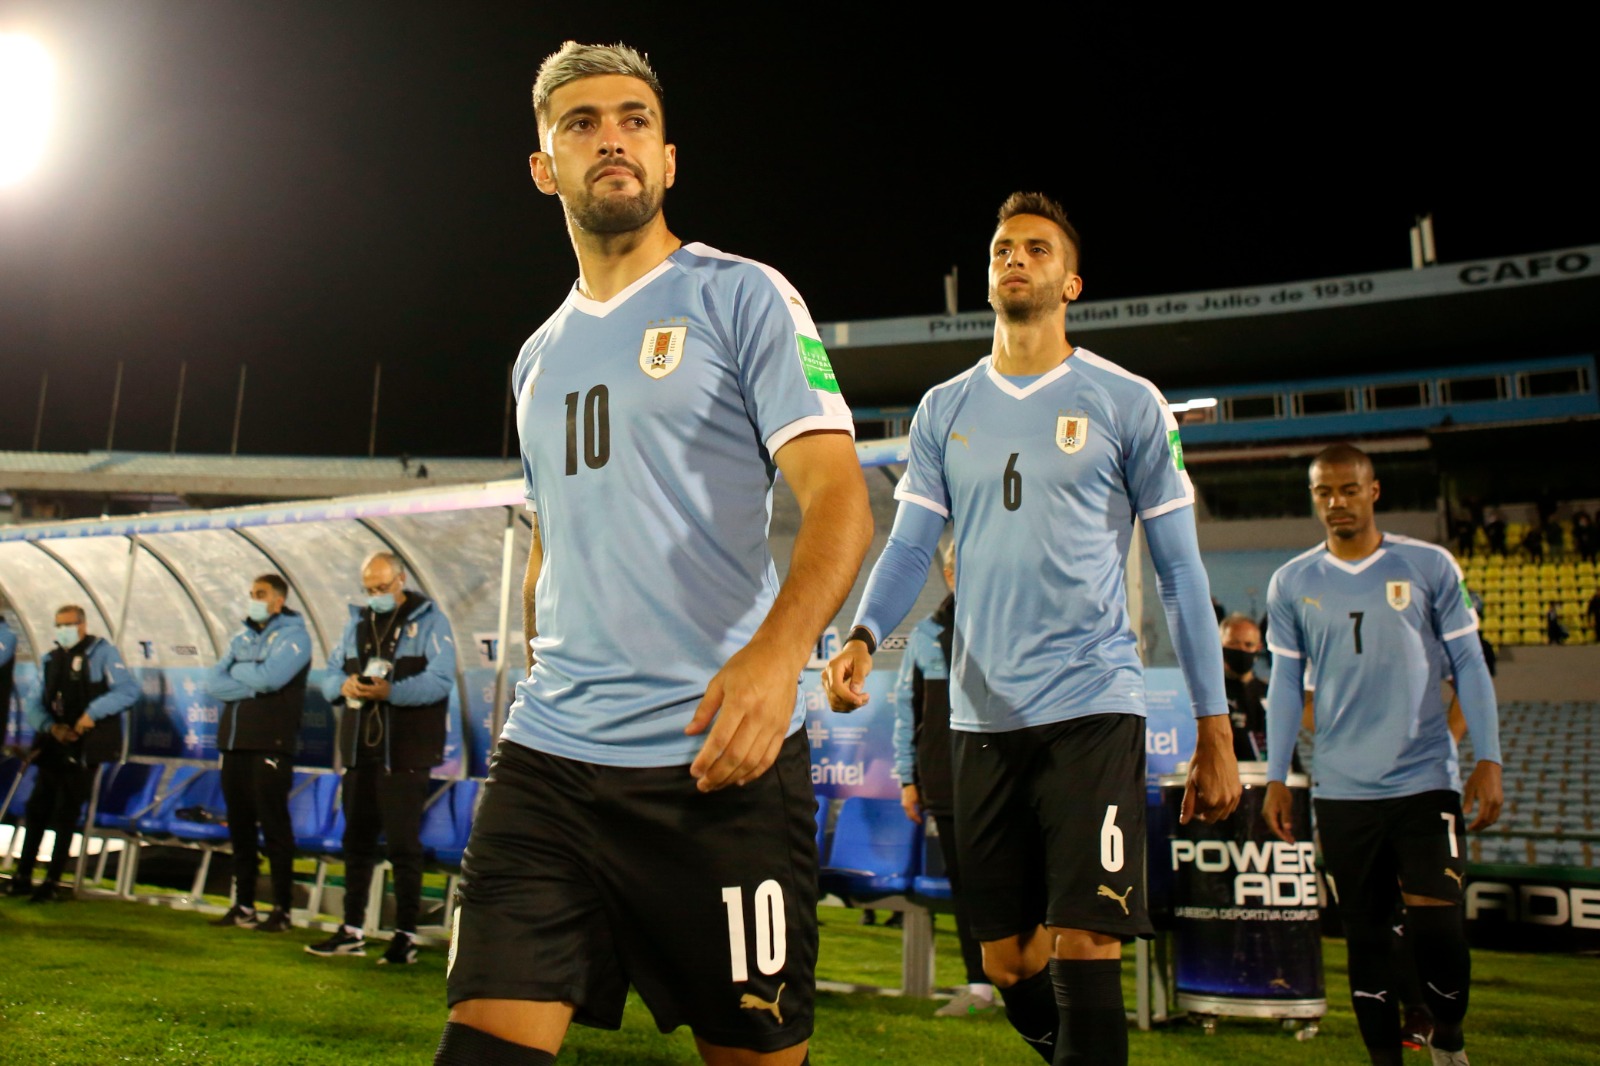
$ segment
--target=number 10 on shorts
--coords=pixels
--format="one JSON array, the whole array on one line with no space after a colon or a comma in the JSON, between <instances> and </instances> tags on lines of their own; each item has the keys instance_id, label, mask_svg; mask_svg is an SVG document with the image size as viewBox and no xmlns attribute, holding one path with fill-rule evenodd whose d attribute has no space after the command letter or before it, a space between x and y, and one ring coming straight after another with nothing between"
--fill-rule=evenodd
<instances>
[{"instance_id":1,"label":"number 10 on shorts","mask_svg":"<svg viewBox=\"0 0 1600 1066\"><path fill-rule=\"evenodd\" d=\"M764 975L774 975L783 969L786 959L786 918L781 886L777 881L769 879L761 883L754 892L755 959L758 970ZM745 983L749 978L743 889L737 885L721 889L721 897L727 911L732 981Z\"/></svg>"}]
</instances>

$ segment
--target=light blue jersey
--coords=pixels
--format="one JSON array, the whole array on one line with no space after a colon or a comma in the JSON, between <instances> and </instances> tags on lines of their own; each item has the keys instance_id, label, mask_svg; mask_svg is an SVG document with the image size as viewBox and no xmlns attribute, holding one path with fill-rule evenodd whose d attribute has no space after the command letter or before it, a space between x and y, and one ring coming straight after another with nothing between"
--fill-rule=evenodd
<instances>
[{"instance_id":1,"label":"light blue jersey","mask_svg":"<svg viewBox=\"0 0 1600 1066\"><path fill-rule=\"evenodd\" d=\"M1276 571L1268 589L1268 645L1276 663L1293 659L1315 683L1314 795L1330 799L1390 798L1461 786L1457 749L1449 730L1441 683L1453 671L1449 643L1467 636L1464 654L1477 653L1477 620L1455 560L1443 547L1386 533L1378 549L1357 563L1338 559L1322 545L1295 558ZM1269 778L1282 781L1295 738L1290 729L1277 730L1269 713ZM1498 762L1498 744L1494 734L1492 691L1487 726L1472 731L1481 756ZM1480 709L1468 707L1468 692L1462 689L1463 708L1471 725Z\"/></svg>"},{"instance_id":2,"label":"light blue jersey","mask_svg":"<svg viewBox=\"0 0 1600 1066\"><path fill-rule=\"evenodd\" d=\"M564 757L614 766L670 766L691 763L705 739L682 734L713 675L749 640L772 606L779 584L767 540L776 452L796 436L815 430L853 432L853 424L808 311L795 289L771 267L690 243L606 303L573 292L524 346L514 371L526 496L538 522L544 555L535 593L537 636L530 642L536 664L518 689L503 735L516 744ZM805 722L798 679L790 734Z\"/></svg>"},{"instance_id":3,"label":"light blue jersey","mask_svg":"<svg viewBox=\"0 0 1600 1066\"><path fill-rule=\"evenodd\" d=\"M1146 714L1142 671L1125 599L1125 567L1135 516L1148 520L1191 505L1195 494L1183 466L1176 422L1154 385L1081 347L1059 367L1026 382L999 375L988 359L925 394L910 429L910 460L895 497L954 519L957 584L951 692L952 728L963 731L1002 732L1102 713Z\"/></svg>"}]
</instances>

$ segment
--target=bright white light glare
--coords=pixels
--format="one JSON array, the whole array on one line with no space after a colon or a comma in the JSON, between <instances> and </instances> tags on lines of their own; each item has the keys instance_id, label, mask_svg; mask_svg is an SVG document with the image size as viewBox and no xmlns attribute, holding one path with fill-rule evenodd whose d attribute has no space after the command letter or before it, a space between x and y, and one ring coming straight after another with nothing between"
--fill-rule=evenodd
<instances>
[{"instance_id":1,"label":"bright white light glare","mask_svg":"<svg viewBox=\"0 0 1600 1066\"><path fill-rule=\"evenodd\" d=\"M0 33L0 188L17 182L36 167L43 155L55 109L55 89L54 66L48 53L36 40L20 35Z\"/></svg>"},{"instance_id":2,"label":"bright white light glare","mask_svg":"<svg viewBox=\"0 0 1600 1066\"><path fill-rule=\"evenodd\" d=\"M1216 398L1196 398L1180 403L1170 405L1170 409L1175 413L1179 413L1192 410L1197 410L1215 407L1218 402Z\"/></svg>"}]
</instances>

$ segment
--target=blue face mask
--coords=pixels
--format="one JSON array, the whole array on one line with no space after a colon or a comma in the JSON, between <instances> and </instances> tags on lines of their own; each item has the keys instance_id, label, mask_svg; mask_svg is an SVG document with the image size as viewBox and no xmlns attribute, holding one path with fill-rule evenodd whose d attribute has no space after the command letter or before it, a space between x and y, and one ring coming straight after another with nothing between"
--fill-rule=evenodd
<instances>
[{"instance_id":1,"label":"blue face mask","mask_svg":"<svg viewBox=\"0 0 1600 1066\"><path fill-rule=\"evenodd\" d=\"M247 603L247 615L250 620L259 623L265 623L271 615L268 604L264 601L252 599Z\"/></svg>"},{"instance_id":2,"label":"blue face mask","mask_svg":"<svg viewBox=\"0 0 1600 1066\"><path fill-rule=\"evenodd\" d=\"M55 629L55 642L64 649L69 649L79 642L79 634L77 625L68 625L64 626L58 625Z\"/></svg>"},{"instance_id":3,"label":"blue face mask","mask_svg":"<svg viewBox=\"0 0 1600 1066\"><path fill-rule=\"evenodd\" d=\"M369 596L367 601L370 608L375 614L387 614L396 609L396 599L392 593L385 593L380 595Z\"/></svg>"}]
</instances>

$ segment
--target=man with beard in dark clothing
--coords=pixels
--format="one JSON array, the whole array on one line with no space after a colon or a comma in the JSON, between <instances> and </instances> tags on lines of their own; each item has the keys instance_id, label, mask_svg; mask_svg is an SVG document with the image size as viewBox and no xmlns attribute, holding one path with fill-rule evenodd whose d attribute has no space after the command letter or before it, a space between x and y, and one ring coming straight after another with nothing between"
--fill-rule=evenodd
<instances>
[{"instance_id":1,"label":"man with beard in dark clothing","mask_svg":"<svg viewBox=\"0 0 1600 1066\"><path fill-rule=\"evenodd\" d=\"M121 759L123 744L121 715L137 701L141 690L110 641L88 635L86 614L81 606L69 603L56 611L54 634L56 646L42 662L43 681L38 699L27 706L26 717L35 732L33 761L38 775L25 810L26 829L23 848L9 887L11 896L28 895L33 903L54 902L80 812L89 797L98 763ZM55 841L44 881L35 888L31 881L44 831L54 831Z\"/></svg>"},{"instance_id":2,"label":"man with beard in dark clothing","mask_svg":"<svg viewBox=\"0 0 1600 1066\"><path fill-rule=\"evenodd\" d=\"M451 626L431 599L407 588L403 562L391 552L376 552L364 562L361 575L367 605L351 607L350 619L338 644L331 650L322 692L330 701L343 700L339 746L345 770L341 796L346 820L343 846L346 863L344 925L329 938L305 949L318 956L363 956L367 899L382 833L395 878L395 934L379 963L404 965L416 962L415 931L420 910L423 855L420 833L431 768L441 762L446 735L449 692L455 683L455 649Z\"/></svg>"}]
</instances>

